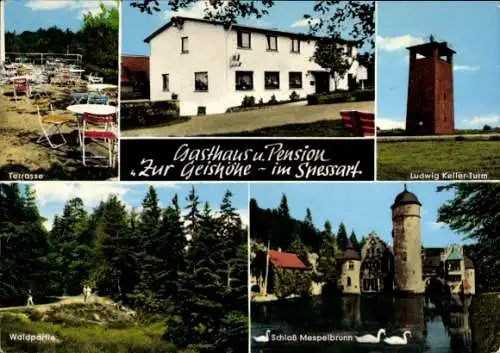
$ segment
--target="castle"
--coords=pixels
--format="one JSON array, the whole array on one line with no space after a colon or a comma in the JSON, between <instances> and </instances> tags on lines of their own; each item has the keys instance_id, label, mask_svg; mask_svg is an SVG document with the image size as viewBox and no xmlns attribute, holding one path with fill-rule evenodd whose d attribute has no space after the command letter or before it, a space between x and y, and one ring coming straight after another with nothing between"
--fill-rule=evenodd
<instances>
[{"instance_id":1,"label":"castle","mask_svg":"<svg viewBox=\"0 0 500 353\"><path fill-rule=\"evenodd\" d=\"M456 244L443 248L423 248L421 244L421 204L416 195L408 191L405 185L404 191L397 195L391 208L393 227L392 233L393 247L389 246L372 231L359 254L353 249L352 244L348 244L346 250L336 258L340 264L340 270L339 286L345 294L378 293L393 290L400 293L422 294L431 281L437 281L448 286L451 293L456 294L462 293L468 295L475 294L475 274L473 262L464 254L464 248Z\"/></svg>"}]
</instances>

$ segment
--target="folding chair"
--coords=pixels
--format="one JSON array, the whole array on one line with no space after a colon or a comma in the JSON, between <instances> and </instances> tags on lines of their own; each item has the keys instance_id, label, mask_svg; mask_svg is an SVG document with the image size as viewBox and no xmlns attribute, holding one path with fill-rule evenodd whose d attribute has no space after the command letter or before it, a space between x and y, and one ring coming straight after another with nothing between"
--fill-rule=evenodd
<instances>
[{"instance_id":1,"label":"folding chair","mask_svg":"<svg viewBox=\"0 0 500 353\"><path fill-rule=\"evenodd\" d=\"M31 96L31 88L26 78L18 78L13 80L14 92L14 97L17 102L18 95L21 93L24 93L28 100Z\"/></svg>"},{"instance_id":2,"label":"folding chair","mask_svg":"<svg viewBox=\"0 0 500 353\"><path fill-rule=\"evenodd\" d=\"M40 101L37 105L37 110L38 118L42 133L39 137L36 142L41 143L45 140L49 145L50 147L54 149L66 144L67 142L61 130L68 123L73 121L72 118L54 114L54 112L51 104L47 103L47 107L50 114L43 116L42 115L40 107ZM59 135L63 142L57 145L52 142L51 137L55 135Z\"/></svg>"},{"instance_id":3,"label":"folding chair","mask_svg":"<svg viewBox=\"0 0 500 353\"><path fill-rule=\"evenodd\" d=\"M83 117L83 122L81 135L82 149L82 155L83 165L87 167L87 159L90 157L86 157L86 140L89 140L97 144L106 148L108 152L108 167L113 167L115 164L115 150L117 146L117 135L114 129L116 118L116 114L104 115L100 115L85 113ZM94 159L105 159L107 156L93 156ZM97 127L101 127L101 129L96 129Z\"/></svg>"}]
</instances>

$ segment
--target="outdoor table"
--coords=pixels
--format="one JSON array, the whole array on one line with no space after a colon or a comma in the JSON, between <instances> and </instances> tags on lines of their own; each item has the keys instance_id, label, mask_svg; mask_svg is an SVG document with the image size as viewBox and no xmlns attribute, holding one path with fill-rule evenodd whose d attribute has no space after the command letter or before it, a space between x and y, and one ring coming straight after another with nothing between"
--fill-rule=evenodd
<instances>
[{"instance_id":1,"label":"outdoor table","mask_svg":"<svg viewBox=\"0 0 500 353\"><path fill-rule=\"evenodd\" d=\"M71 112L79 115L83 115L84 113L88 113L98 115L106 115L113 114L117 113L117 107L108 105L92 104L77 104L73 105L67 106L67 110Z\"/></svg>"},{"instance_id":2,"label":"outdoor table","mask_svg":"<svg viewBox=\"0 0 500 353\"><path fill-rule=\"evenodd\" d=\"M87 87L88 91L98 92L102 92L103 90L110 89L117 89L118 87L117 85L107 84L88 84Z\"/></svg>"}]
</instances>

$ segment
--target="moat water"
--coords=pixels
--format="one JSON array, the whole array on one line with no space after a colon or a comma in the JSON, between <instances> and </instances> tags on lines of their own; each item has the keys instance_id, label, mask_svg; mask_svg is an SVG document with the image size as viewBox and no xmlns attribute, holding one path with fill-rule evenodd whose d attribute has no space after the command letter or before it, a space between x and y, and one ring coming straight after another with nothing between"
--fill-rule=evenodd
<instances>
[{"instance_id":1,"label":"moat water","mask_svg":"<svg viewBox=\"0 0 500 353\"><path fill-rule=\"evenodd\" d=\"M265 335L267 330L271 330L269 342L255 342L252 338L252 353L346 353L350 352L363 353L403 352L412 353L492 353L498 349L476 344L472 325L470 311L472 298L466 298L461 306L444 308L438 303L437 307L433 304L428 305L424 296L401 298L362 295L327 299L320 297L290 300L279 302L252 303L252 337ZM386 337L401 336L406 329L412 333L405 345L393 346L382 343L357 343L353 337L367 334L376 335L380 328L386 329ZM326 342L315 342L310 339L330 337ZM500 335L496 327L490 335ZM491 315L500 314L490 311Z\"/></svg>"}]
</instances>

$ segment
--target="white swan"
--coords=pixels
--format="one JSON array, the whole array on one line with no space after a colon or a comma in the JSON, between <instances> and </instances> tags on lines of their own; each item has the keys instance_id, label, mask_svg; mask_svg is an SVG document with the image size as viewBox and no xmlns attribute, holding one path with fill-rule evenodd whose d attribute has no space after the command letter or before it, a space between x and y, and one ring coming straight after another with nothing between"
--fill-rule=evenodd
<instances>
[{"instance_id":1,"label":"white swan","mask_svg":"<svg viewBox=\"0 0 500 353\"><path fill-rule=\"evenodd\" d=\"M384 342L391 345L404 345L408 343L407 339L407 335L409 335L411 338L411 333L410 331L406 331L403 333L403 337L395 336L394 336L387 338L384 339Z\"/></svg>"},{"instance_id":2,"label":"white swan","mask_svg":"<svg viewBox=\"0 0 500 353\"><path fill-rule=\"evenodd\" d=\"M491 352L494 353L500 353L500 346L496 352Z\"/></svg>"},{"instance_id":3,"label":"white swan","mask_svg":"<svg viewBox=\"0 0 500 353\"><path fill-rule=\"evenodd\" d=\"M269 342L269 335L271 331L272 330L268 330L270 329L266 330L266 334L264 335L258 336L254 336L253 339L257 342Z\"/></svg>"},{"instance_id":4,"label":"white swan","mask_svg":"<svg viewBox=\"0 0 500 353\"><path fill-rule=\"evenodd\" d=\"M381 338L381 336L382 332L385 336L386 332L385 329L379 329L379 330L376 337L372 335L366 334L368 335L359 336L355 336L355 340L360 343L379 343Z\"/></svg>"}]
</instances>

